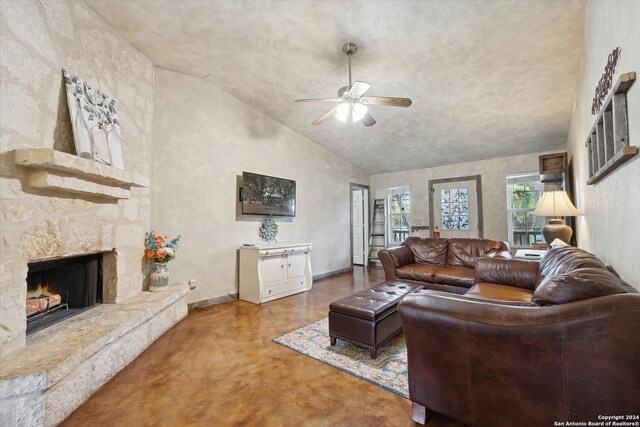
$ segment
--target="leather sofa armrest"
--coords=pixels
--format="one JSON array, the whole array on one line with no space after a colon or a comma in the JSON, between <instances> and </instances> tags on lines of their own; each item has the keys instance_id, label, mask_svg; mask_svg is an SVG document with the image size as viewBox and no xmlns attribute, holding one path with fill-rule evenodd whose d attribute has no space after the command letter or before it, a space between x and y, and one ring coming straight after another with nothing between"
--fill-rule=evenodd
<instances>
[{"instance_id":1,"label":"leather sofa armrest","mask_svg":"<svg viewBox=\"0 0 640 427\"><path fill-rule=\"evenodd\" d=\"M378 257L383 265L385 273L385 279L388 281L396 281L396 274L395 269L405 265L414 263L414 255L410 248L406 246L399 246L397 247L389 248L378 251Z\"/></svg>"},{"instance_id":2,"label":"leather sofa armrest","mask_svg":"<svg viewBox=\"0 0 640 427\"><path fill-rule=\"evenodd\" d=\"M616 312L628 311L640 313L640 294L619 294L598 298L593 298L565 304L549 306L514 305L507 301L480 300L456 294L441 291L429 290L421 290L420 293L409 294L403 297L398 304L398 308L404 328L426 328L428 332L429 326L425 323L429 318L433 320L445 318L454 319L464 322L479 323L486 326L519 327L528 327L555 324L566 322L577 323L585 319L592 319L596 322L599 315L610 315Z\"/></svg>"},{"instance_id":3,"label":"leather sofa armrest","mask_svg":"<svg viewBox=\"0 0 640 427\"><path fill-rule=\"evenodd\" d=\"M511 286L527 289L534 290L538 276L539 264L537 261L531 261L504 259L493 257L484 257L476 259L475 272L475 282L480 283L485 282Z\"/></svg>"}]
</instances>

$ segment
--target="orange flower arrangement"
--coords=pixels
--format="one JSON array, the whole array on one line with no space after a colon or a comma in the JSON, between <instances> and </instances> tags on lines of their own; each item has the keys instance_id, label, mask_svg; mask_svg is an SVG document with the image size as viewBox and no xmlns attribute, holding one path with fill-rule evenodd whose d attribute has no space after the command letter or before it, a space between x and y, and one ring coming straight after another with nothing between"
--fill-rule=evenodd
<instances>
[{"instance_id":1,"label":"orange flower arrangement","mask_svg":"<svg viewBox=\"0 0 640 427\"><path fill-rule=\"evenodd\" d=\"M180 241L181 237L180 235L165 244L166 240L167 240L165 236L158 235L151 231L145 234L145 257L158 263L165 263L175 258L177 249L178 242Z\"/></svg>"}]
</instances>

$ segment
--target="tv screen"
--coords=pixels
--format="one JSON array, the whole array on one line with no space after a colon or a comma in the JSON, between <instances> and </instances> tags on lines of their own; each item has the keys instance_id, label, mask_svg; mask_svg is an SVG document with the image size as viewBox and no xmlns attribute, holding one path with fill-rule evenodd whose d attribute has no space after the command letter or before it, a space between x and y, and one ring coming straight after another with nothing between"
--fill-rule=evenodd
<instances>
[{"instance_id":1,"label":"tv screen","mask_svg":"<svg viewBox=\"0 0 640 427\"><path fill-rule=\"evenodd\" d=\"M296 210L296 182L292 180L268 176L245 172L243 172L242 203L242 213L256 215L291 216L295 216Z\"/></svg>"}]
</instances>

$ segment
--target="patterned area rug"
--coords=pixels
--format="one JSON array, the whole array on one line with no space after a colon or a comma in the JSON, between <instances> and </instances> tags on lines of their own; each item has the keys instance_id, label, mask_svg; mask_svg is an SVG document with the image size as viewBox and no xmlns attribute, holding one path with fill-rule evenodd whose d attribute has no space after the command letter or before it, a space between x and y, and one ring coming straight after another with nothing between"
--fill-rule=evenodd
<instances>
[{"instance_id":1,"label":"patterned area rug","mask_svg":"<svg viewBox=\"0 0 640 427\"><path fill-rule=\"evenodd\" d=\"M403 334L400 334L379 350L377 358L373 361L370 357L368 349L361 348L349 343L339 340L334 347L330 346L328 331L328 317L273 339L277 343L299 352L390 391L408 399L407 351Z\"/></svg>"}]
</instances>

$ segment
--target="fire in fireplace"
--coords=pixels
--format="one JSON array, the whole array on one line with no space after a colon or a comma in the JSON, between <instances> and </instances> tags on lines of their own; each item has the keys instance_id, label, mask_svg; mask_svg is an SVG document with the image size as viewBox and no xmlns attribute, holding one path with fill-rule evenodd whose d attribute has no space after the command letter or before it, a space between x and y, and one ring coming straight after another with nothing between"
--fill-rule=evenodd
<instances>
[{"instance_id":1,"label":"fire in fireplace","mask_svg":"<svg viewBox=\"0 0 640 427\"><path fill-rule=\"evenodd\" d=\"M48 284L39 284L36 289L27 292L26 311L27 317L50 310L55 309L61 304L62 299L61 295L50 291Z\"/></svg>"},{"instance_id":2,"label":"fire in fireplace","mask_svg":"<svg viewBox=\"0 0 640 427\"><path fill-rule=\"evenodd\" d=\"M26 303L27 329L27 335L59 322L82 312L102 302L102 253L96 253L76 257L42 261L28 264Z\"/></svg>"}]
</instances>

